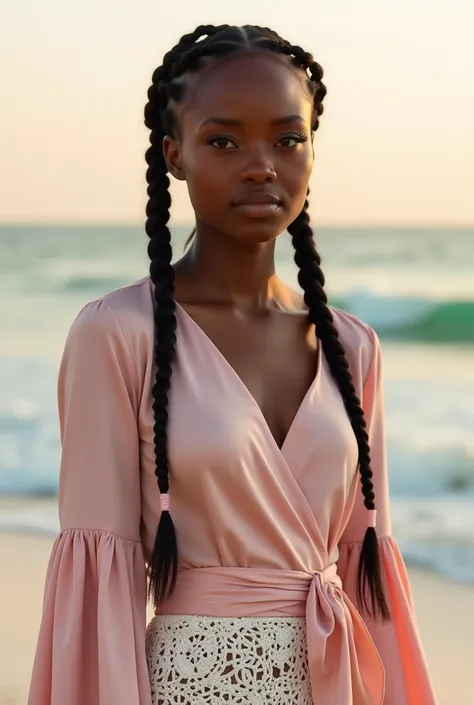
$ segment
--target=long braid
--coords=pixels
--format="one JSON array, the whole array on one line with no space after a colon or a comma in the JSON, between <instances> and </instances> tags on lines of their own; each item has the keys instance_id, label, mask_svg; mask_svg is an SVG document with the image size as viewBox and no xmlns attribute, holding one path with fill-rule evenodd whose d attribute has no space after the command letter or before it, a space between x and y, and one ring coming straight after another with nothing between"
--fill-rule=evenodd
<instances>
[{"instance_id":1,"label":"long braid","mask_svg":"<svg viewBox=\"0 0 474 705\"><path fill-rule=\"evenodd\" d=\"M288 228L295 251L295 262L299 268L298 281L304 293L304 299L308 309L310 321L315 325L317 336L322 345L332 373L341 393L358 445L360 479L364 498L364 504L367 510L375 510L375 496L373 488L369 441L363 411L353 383L346 355L337 331L324 288L325 278L321 268L321 259L316 249L307 211L309 201L306 201L304 209ZM368 527L365 534L358 568L357 589L359 603L372 616L380 615L384 621L389 620L390 615L383 588L379 551L375 527Z\"/></svg>"},{"instance_id":2,"label":"long braid","mask_svg":"<svg viewBox=\"0 0 474 705\"><path fill-rule=\"evenodd\" d=\"M161 90L167 78L167 74L181 52L195 43L196 39L212 30L204 26L183 37L175 48L165 55L162 67L156 70L153 76L153 83L148 92L149 100L145 108L145 124L150 130L150 145L145 156L148 167L146 174L148 201L146 209L146 220L145 229L149 238L148 253L150 260L150 278L154 285L155 304L154 311L155 333L155 363L156 367L155 382L152 389L154 420L154 433L155 471L161 496L169 497L169 464L167 448L168 402L176 340L176 322L174 292L174 270L171 264L172 258L171 233L168 224L170 217L171 197L169 191L170 182L162 148L163 139L165 135L167 98ZM167 598L173 591L176 583L178 563L178 549L176 533L169 509L164 503L149 564L149 593L155 605Z\"/></svg>"},{"instance_id":3,"label":"long braid","mask_svg":"<svg viewBox=\"0 0 474 705\"><path fill-rule=\"evenodd\" d=\"M174 293L174 270L172 266L171 234L168 225L170 214L171 198L169 192L170 183L162 150L163 133L158 126L152 126L150 137L151 147L146 151L148 192L149 199L146 210L147 218L145 228L150 239L148 249L150 260L150 276L154 286L155 303L154 314L156 342L155 347L156 376L152 391L154 419L154 447L156 462L155 468L160 494L167 496L169 488L169 472L167 447L168 401L176 339L176 323ZM157 602L165 598L174 588L177 576L178 550L175 530L169 511L162 511L151 559L149 564L150 590L153 589L153 600Z\"/></svg>"},{"instance_id":4,"label":"long braid","mask_svg":"<svg viewBox=\"0 0 474 705\"><path fill-rule=\"evenodd\" d=\"M295 251L295 262L299 268L298 281L304 293L304 299L308 309L310 321L315 325L317 335L322 345L329 363L332 374L339 388L358 446L358 463L361 486L365 506L368 511L375 511L375 499L369 440L362 406L355 389L347 358L336 327L324 287L325 279L321 266L321 258L316 248L308 212L308 199L299 215L288 228ZM380 555L375 526L368 526L364 538L358 567L357 586L358 603L373 617L380 616L384 622L391 618L383 586ZM326 94L326 87L322 83L323 71L310 54L297 47L287 47L287 49L303 67L309 71L315 87L313 103L314 107L313 132L318 128L318 118L323 112L322 100Z\"/></svg>"},{"instance_id":5,"label":"long braid","mask_svg":"<svg viewBox=\"0 0 474 705\"><path fill-rule=\"evenodd\" d=\"M156 472L160 491L165 499L149 567L150 593L156 605L171 594L176 582L178 559L176 535L168 508L169 468L167 449L168 401L176 339L176 325L171 243L170 231L167 225L170 215L169 179L161 147L165 134L173 135L176 127L174 116L167 106L171 98L179 102L185 91L178 79L187 72L198 70L204 57L257 51L283 54L289 57L293 64L309 73L307 86L313 98L313 132L317 129L323 110L322 102L326 94L321 66L302 48L292 45L269 28L246 26L241 28L224 25L218 27L202 25L190 34L184 35L175 47L165 55L162 66L153 73L153 83L148 92L149 101L145 110L145 124L151 131L151 146L147 152L148 204L146 230L149 237L150 275L155 287L156 362L157 368L153 396ZM340 341L327 300L320 257L315 247L306 201L302 212L288 228L295 248L295 261L299 269L299 281L309 313L309 319L314 324L344 402L358 444L360 477L365 506L369 511L375 509L369 442L363 411L355 390L344 349ZM369 527L364 538L358 573L358 602L372 615L390 619L382 582L379 552L375 528Z\"/></svg>"}]
</instances>

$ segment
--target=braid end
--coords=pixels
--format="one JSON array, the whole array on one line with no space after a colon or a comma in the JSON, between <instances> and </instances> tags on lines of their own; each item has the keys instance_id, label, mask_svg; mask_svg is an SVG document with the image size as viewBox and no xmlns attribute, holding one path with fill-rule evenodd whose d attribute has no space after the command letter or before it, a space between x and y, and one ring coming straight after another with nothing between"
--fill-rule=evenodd
<instances>
[{"instance_id":1,"label":"braid end","mask_svg":"<svg viewBox=\"0 0 474 705\"><path fill-rule=\"evenodd\" d=\"M151 557L148 568L148 574L149 582L147 594L156 608L159 604L170 597L175 587L177 579L178 563L178 549L177 538L175 528L169 510L162 511L156 534Z\"/></svg>"},{"instance_id":2,"label":"braid end","mask_svg":"<svg viewBox=\"0 0 474 705\"><path fill-rule=\"evenodd\" d=\"M384 590L382 576L380 554L376 531L374 526L369 526L366 530L362 546L358 569L357 582L357 595L359 606L363 608L369 616L375 619L379 618L384 622L390 621L391 617Z\"/></svg>"}]
</instances>

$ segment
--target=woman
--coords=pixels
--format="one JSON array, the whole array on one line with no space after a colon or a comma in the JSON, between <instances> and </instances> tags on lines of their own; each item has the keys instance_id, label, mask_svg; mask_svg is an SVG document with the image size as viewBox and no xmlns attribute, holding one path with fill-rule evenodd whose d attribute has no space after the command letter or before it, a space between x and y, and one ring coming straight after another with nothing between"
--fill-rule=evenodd
<instances>
[{"instance_id":1,"label":"woman","mask_svg":"<svg viewBox=\"0 0 474 705\"><path fill-rule=\"evenodd\" d=\"M203 26L181 39L154 73L144 117L152 142L147 154L148 197L146 229L149 238L150 276L87 305L75 321L67 341L59 377L59 405L63 448L60 485L60 532L51 557L29 705L215 705L225 703L323 705L429 705L435 702L417 635L406 571L390 530L379 341L370 326L328 305L307 211L308 183L313 164L312 138L323 110L322 68L307 53L265 28ZM195 239L186 256L171 266L169 174L186 182L196 216ZM274 241L286 227L292 236L303 299L275 276ZM146 575L157 614L145 632Z\"/></svg>"}]
</instances>

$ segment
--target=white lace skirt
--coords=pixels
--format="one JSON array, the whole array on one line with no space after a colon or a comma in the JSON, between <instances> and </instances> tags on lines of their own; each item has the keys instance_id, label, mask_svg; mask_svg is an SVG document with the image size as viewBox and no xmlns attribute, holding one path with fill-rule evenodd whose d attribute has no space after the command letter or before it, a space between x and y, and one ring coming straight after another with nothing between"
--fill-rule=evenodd
<instances>
[{"instance_id":1,"label":"white lace skirt","mask_svg":"<svg viewBox=\"0 0 474 705\"><path fill-rule=\"evenodd\" d=\"M308 670L305 621L304 617L284 618L216 618L180 615L155 617L147 627L146 647L153 705L268 705L313 705Z\"/></svg>"}]
</instances>

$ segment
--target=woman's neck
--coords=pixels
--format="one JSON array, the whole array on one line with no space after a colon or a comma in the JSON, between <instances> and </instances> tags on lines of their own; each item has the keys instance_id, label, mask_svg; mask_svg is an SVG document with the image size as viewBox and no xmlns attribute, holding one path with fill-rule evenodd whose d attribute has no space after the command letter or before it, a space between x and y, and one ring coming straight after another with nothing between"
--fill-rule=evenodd
<instances>
[{"instance_id":1,"label":"woman's neck","mask_svg":"<svg viewBox=\"0 0 474 705\"><path fill-rule=\"evenodd\" d=\"M276 274L274 258L275 241L265 242L245 242L220 233L207 231L203 233L198 231L189 250L175 266L177 294L177 299L181 290L185 299L192 293L192 298L196 299L233 304L242 309L265 308L278 297L277 290L283 286Z\"/></svg>"}]
</instances>

